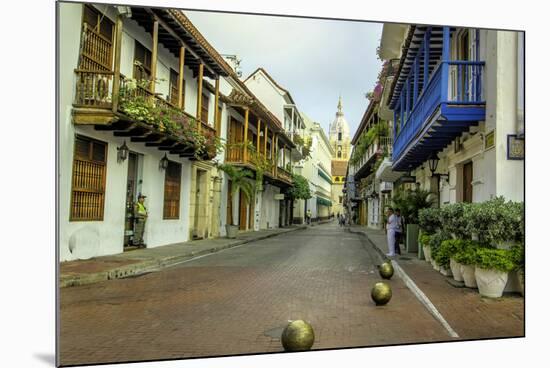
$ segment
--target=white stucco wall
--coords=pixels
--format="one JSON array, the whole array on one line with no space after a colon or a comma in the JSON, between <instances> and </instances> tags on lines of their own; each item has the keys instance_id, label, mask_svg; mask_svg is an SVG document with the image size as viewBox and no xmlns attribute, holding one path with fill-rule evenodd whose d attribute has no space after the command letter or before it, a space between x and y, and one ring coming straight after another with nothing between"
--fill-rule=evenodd
<instances>
[{"instance_id":1,"label":"white stucco wall","mask_svg":"<svg viewBox=\"0 0 550 368\"><path fill-rule=\"evenodd\" d=\"M60 7L59 26L59 172L59 244L61 261L118 253L123 252L124 223L128 161L117 163L117 149L125 139L114 137L111 132L102 132L94 130L91 126L73 126L71 114L76 80L74 70L77 66L79 53L82 10L82 4L62 3ZM180 214L178 220L163 220L164 181L165 172L159 169L158 165L165 152L154 148L147 147L142 143L133 143L126 139L126 143L130 150L143 155L142 176L143 181L141 189L147 196L145 204L150 212L145 231L145 241L149 248L188 240L191 166L189 160L168 154L169 159L182 164L182 178L180 198ZM75 133L107 142L106 190L103 221L69 221L70 207L72 169ZM151 49L152 38L132 21L125 18L121 48L121 73L131 77L133 68L134 40L136 39ZM169 67L178 70L178 60L160 45L159 50L158 77L166 79L156 86L156 91L164 94L168 94ZM192 71L185 69L186 86L185 95L187 111L193 116L196 112L196 80L192 79ZM227 111L222 108L222 137L225 137L227 125ZM222 186L221 202L222 206L227 203L227 186L225 182ZM214 106L214 97L211 93L209 122L213 122ZM226 211L223 206L220 212L220 225L225 224ZM112 8L106 13L114 22L115 16ZM226 230L221 226L222 236ZM217 158L223 159L223 154ZM70 243L73 253L69 248Z\"/></svg>"}]
</instances>

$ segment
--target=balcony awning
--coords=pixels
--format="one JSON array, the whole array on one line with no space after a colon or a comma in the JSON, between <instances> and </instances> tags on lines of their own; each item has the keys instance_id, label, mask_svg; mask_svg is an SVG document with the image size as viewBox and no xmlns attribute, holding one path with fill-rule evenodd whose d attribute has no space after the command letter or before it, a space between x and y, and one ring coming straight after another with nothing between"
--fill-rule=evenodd
<instances>
[{"instance_id":1,"label":"balcony awning","mask_svg":"<svg viewBox=\"0 0 550 368\"><path fill-rule=\"evenodd\" d=\"M385 158L376 172L375 177L378 180L384 182L393 182L397 181L405 173L392 170L392 162L390 158Z\"/></svg>"},{"instance_id":2,"label":"balcony awning","mask_svg":"<svg viewBox=\"0 0 550 368\"><path fill-rule=\"evenodd\" d=\"M323 170L319 169L318 170L318 175L330 184L333 185L331 177L326 174Z\"/></svg>"},{"instance_id":3,"label":"balcony awning","mask_svg":"<svg viewBox=\"0 0 550 368\"><path fill-rule=\"evenodd\" d=\"M329 200L318 196L316 200L318 205L321 205L330 207L332 206L332 202Z\"/></svg>"}]
</instances>

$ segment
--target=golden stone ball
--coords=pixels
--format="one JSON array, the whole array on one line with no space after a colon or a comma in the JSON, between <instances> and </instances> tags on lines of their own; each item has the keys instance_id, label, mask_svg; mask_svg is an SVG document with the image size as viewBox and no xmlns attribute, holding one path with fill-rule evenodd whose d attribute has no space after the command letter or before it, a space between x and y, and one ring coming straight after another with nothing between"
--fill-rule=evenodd
<instances>
[{"instance_id":1,"label":"golden stone ball","mask_svg":"<svg viewBox=\"0 0 550 368\"><path fill-rule=\"evenodd\" d=\"M313 345L315 337L314 332L312 326L308 323L302 320L296 320L289 323L284 330L281 337L281 341L285 351L306 351L310 349Z\"/></svg>"},{"instance_id":2,"label":"golden stone ball","mask_svg":"<svg viewBox=\"0 0 550 368\"><path fill-rule=\"evenodd\" d=\"M391 263L389 262L385 262L379 266L379 273L382 278L387 279L391 279L394 273L394 269Z\"/></svg>"},{"instance_id":3,"label":"golden stone ball","mask_svg":"<svg viewBox=\"0 0 550 368\"><path fill-rule=\"evenodd\" d=\"M386 283L382 282L378 282L373 287L371 292L371 296L376 305L379 306L387 304L390 300L392 296L392 294L391 287Z\"/></svg>"}]
</instances>

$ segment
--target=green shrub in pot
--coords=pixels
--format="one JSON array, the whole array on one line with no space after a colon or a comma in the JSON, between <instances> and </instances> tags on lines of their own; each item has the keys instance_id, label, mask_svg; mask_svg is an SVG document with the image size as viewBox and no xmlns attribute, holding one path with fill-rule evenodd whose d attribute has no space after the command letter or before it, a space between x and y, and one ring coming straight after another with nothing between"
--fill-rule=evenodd
<instances>
[{"instance_id":1,"label":"green shrub in pot","mask_svg":"<svg viewBox=\"0 0 550 368\"><path fill-rule=\"evenodd\" d=\"M448 267L451 257L455 258L455 255L465 248L472 247L473 242L471 241L460 239L450 239L442 241L442 242L438 250L434 256L434 260L441 266Z\"/></svg>"},{"instance_id":2,"label":"green shrub in pot","mask_svg":"<svg viewBox=\"0 0 550 368\"><path fill-rule=\"evenodd\" d=\"M518 265L514 262L515 260L514 255L511 250L501 249L496 249L484 247L481 247L476 249L475 265L480 268L488 270L495 270L503 272L509 272L515 269Z\"/></svg>"},{"instance_id":3,"label":"green shrub in pot","mask_svg":"<svg viewBox=\"0 0 550 368\"><path fill-rule=\"evenodd\" d=\"M467 212L474 206L470 203L463 203L455 203L446 205L441 208L439 212L441 226L444 231L448 233L454 234L457 239L471 239L471 229L468 228L468 219Z\"/></svg>"},{"instance_id":4,"label":"green shrub in pot","mask_svg":"<svg viewBox=\"0 0 550 368\"><path fill-rule=\"evenodd\" d=\"M418 211L420 212L418 214L420 228L421 228L423 233L429 234L433 234L437 232L441 228L440 209L438 208L425 208ZM421 242L421 244L425 244Z\"/></svg>"}]
</instances>

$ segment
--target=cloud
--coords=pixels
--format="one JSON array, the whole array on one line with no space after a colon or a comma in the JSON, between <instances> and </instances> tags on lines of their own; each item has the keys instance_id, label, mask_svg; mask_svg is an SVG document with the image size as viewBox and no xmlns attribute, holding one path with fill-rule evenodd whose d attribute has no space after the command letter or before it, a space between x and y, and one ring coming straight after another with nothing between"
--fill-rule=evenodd
<instances>
[{"instance_id":1,"label":"cloud","mask_svg":"<svg viewBox=\"0 0 550 368\"><path fill-rule=\"evenodd\" d=\"M242 59L241 66L245 78L258 67L264 67L277 81L291 93L299 108L314 120L320 122L327 131L328 125L334 118L339 94L343 96L345 115L353 135L368 104L364 94L373 89L381 64L375 55L382 29L382 23L330 20L208 12L186 11L186 14L200 31L221 54L233 54Z\"/></svg>"}]
</instances>

